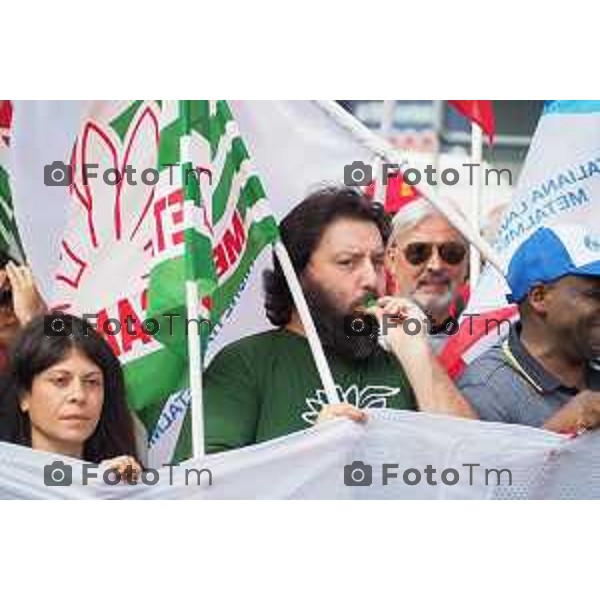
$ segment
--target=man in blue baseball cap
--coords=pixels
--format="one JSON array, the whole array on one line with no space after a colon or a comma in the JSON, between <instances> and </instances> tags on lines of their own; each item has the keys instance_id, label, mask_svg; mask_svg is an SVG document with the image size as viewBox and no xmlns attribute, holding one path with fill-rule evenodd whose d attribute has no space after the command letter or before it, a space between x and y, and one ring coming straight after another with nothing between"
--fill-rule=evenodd
<instances>
[{"instance_id":1,"label":"man in blue baseball cap","mask_svg":"<svg viewBox=\"0 0 600 600\"><path fill-rule=\"evenodd\" d=\"M565 433L575 433L600 427L600 371L596 368L600 354L600 237L577 225L541 227L520 245L510 261L507 280L511 291L507 298L518 305L520 320L511 330L508 338L492 347L469 366L458 382L458 387L483 419L528 425Z\"/></svg>"}]
</instances>

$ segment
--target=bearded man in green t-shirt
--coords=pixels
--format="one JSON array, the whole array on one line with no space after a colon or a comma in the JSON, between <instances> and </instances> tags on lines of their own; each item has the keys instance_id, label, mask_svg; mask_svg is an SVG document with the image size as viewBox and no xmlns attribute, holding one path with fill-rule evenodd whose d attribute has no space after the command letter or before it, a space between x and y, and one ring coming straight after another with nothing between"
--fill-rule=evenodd
<instances>
[{"instance_id":1,"label":"bearded man in green t-shirt","mask_svg":"<svg viewBox=\"0 0 600 600\"><path fill-rule=\"evenodd\" d=\"M348 326L356 316L369 312L381 323L387 316L398 317L398 323L407 318L425 318L417 307L406 299L385 296L384 252L390 231L389 221L380 206L372 203L357 191L346 187L322 189L312 194L292 210L280 223L280 234L298 276L333 375L341 403L329 405L301 322L279 263L274 257L274 269L264 276L266 315L276 329L244 338L224 348L212 361L204 376L205 431L207 452L217 452L245 446L288 434L332 417L346 416L358 421L366 419L364 409L389 408L434 412L474 418L475 414L439 365L427 341L425 325L415 334L415 328L386 327L384 350L377 335L353 335ZM370 308L364 308L368 296L379 298Z\"/></svg>"}]
</instances>

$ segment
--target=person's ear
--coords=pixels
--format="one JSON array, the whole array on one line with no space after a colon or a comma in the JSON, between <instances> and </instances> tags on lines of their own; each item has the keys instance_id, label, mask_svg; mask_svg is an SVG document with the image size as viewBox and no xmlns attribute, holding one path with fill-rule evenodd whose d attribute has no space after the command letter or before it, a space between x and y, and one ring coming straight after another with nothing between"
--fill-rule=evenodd
<instances>
[{"instance_id":1,"label":"person's ear","mask_svg":"<svg viewBox=\"0 0 600 600\"><path fill-rule=\"evenodd\" d=\"M390 271L393 271L397 256L397 244L394 242L388 245L385 252L385 256L384 260L386 268Z\"/></svg>"},{"instance_id":2,"label":"person's ear","mask_svg":"<svg viewBox=\"0 0 600 600\"><path fill-rule=\"evenodd\" d=\"M29 411L30 401L30 395L26 393L19 401L19 407L21 411L21 412L25 413Z\"/></svg>"},{"instance_id":3,"label":"person's ear","mask_svg":"<svg viewBox=\"0 0 600 600\"><path fill-rule=\"evenodd\" d=\"M547 307L549 292L549 288L543 284L535 284L528 293L528 297L529 303L535 312L541 315L547 315Z\"/></svg>"}]
</instances>

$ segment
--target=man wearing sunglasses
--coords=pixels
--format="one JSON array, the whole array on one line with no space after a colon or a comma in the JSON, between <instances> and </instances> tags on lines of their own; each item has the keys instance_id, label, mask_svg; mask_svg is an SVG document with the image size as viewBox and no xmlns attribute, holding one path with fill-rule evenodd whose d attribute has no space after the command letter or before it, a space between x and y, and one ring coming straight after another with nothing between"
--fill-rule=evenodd
<instances>
[{"instance_id":1,"label":"man wearing sunglasses","mask_svg":"<svg viewBox=\"0 0 600 600\"><path fill-rule=\"evenodd\" d=\"M393 221L393 228L386 254L386 266L391 276L393 293L413 300L430 318L429 340L434 350L439 353L443 344L456 330L456 306L462 303L461 290L467 278L468 266L468 244L459 231L452 227L445 218L426 199L419 199L404 206L396 215Z\"/></svg>"},{"instance_id":2,"label":"man wearing sunglasses","mask_svg":"<svg viewBox=\"0 0 600 600\"><path fill-rule=\"evenodd\" d=\"M574 434L600 426L600 372L595 368L600 357L600 238L579 225L541 227L517 249L510 262L507 277L511 292L507 299L518 304L520 320L511 330L508 339L498 343L468 366L458 383L459 388L483 419L541 427L557 432Z\"/></svg>"}]
</instances>

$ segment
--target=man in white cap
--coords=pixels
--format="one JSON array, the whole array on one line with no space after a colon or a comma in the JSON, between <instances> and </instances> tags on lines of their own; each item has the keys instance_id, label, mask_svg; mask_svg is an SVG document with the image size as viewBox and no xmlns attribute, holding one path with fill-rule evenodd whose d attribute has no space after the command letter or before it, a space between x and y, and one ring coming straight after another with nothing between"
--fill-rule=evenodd
<instances>
[{"instance_id":1,"label":"man in white cap","mask_svg":"<svg viewBox=\"0 0 600 600\"><path fill-rule=\"evenodd\" d=\"M564 433L575 433L600 427L600 372L593 367L600 356L600 239L579 225L541 227L517 248L510 262L507 279L511 292L507 299L518 304L520 322L513 327L507 340L498 343L471 364L458 382L459 389L484 420L523 424Z\"/></svg>"}]
</instances>

